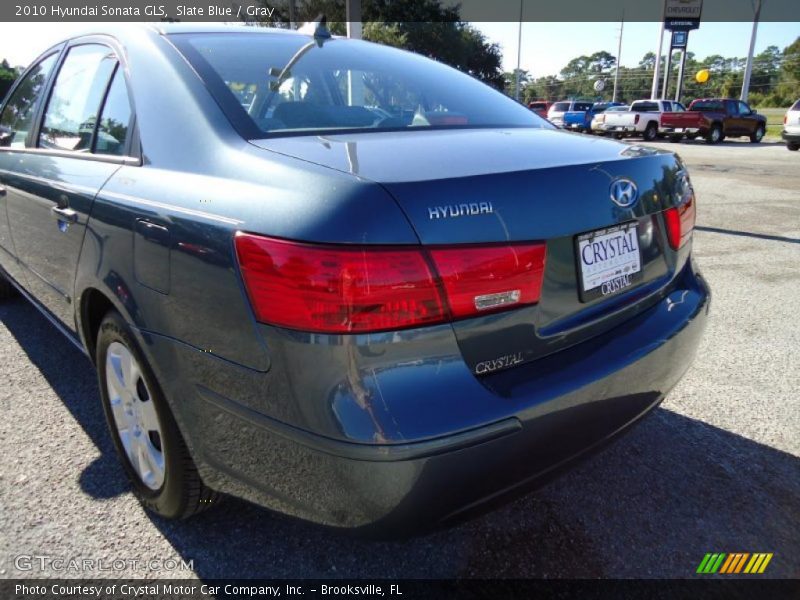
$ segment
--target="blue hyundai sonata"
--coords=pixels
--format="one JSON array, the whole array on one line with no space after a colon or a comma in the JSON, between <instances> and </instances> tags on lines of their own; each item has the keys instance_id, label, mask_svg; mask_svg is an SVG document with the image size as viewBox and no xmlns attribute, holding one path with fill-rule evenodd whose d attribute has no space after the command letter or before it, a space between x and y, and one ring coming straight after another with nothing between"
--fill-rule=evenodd
<instances>
[{"instance_id":1,"label":"blue hyundai sonata","mask_svg":"<svg viewBox=\"0 0 800 600\"><path fill-rule=\"evenodd\" d=\"M166 25L111 28L67 40L42 54L11 89L0 111L0 295L20 292L93 361L111 436L136 495L147 508L166 517L188 517L230 494L320 524L368 532L412 532L452 523L533 488L621 433L657 406L691 364L709 311L709 291L691 255L696 200L686 168L674 153L560 132L530 111L471 77L429 59L392 48L330 36L322 23L297 33L244 27Z\"/></svg>"}]
</instances>

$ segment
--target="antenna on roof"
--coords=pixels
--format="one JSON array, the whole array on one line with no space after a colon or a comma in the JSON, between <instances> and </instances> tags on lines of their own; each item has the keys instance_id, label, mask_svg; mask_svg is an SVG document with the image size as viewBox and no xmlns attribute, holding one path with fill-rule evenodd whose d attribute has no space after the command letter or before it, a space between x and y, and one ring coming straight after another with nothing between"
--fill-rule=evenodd
<instances>
[{"instance_id":1,"label":"antenna on roof","mask_svg":"<svg viewBox=\"0 0 800 600\"><path fill-rule=\"evenodd\" d=\"M332 37L327 25L327 20L324 14L320 14L315 20L306 23L298 29L299 32L308 35L313 35L314 38L318 40L324 40Z\"/></svg>"}]
</instances>

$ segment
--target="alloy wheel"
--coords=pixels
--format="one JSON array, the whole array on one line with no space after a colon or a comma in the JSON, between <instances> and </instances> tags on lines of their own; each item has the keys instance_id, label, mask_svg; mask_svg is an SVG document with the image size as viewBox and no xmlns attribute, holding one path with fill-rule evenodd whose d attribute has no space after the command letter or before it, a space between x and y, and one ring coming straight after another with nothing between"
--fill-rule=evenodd
<instances>
[{"instance_id":1,"label":"alloy wheel","mask_svg":"<svg viewBox=\"0 0 800 600\"><path fill-rule=\"evenodd\" d=\"M128 460L142 483L152 490L157 490L162 486L165 476L165 462L162 444L163 436L161 427L152 398L140 366L131 351L122 343L115 341L109 345L106 355L105 373L109 399L115 426Z\"/></svg>"}]
</instances>

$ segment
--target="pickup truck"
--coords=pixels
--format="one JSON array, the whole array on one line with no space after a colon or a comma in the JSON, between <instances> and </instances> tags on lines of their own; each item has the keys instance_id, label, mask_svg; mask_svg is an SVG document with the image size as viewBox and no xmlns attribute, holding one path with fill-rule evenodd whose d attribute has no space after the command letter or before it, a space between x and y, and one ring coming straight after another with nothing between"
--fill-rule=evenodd
<instances>
[{"instance_id":1,"label":"pickup truck","mask_svg":"<svg viewBox=\"0 0 800 600\"><path fill-rule=\"evenodd\" d=\"M593 107L593 102L574 102L570 110L563 114L563 128L569 130L582 132L588 130L590 127L592 117L590 113Z\"/></svg>"},{"instance_id":2,"label":"pickup truck","mask_svg":"<svg viewBox=\"0 0 800 600\"><path fill-rule=\"evenodd\" d=\"M738 137L747 136L753 144L760 142L766 132L766 118L750 108L746 103L736 99L715 98L695 99L689 106L688 111L666 112L661 116L661 130L672 139L679 139L684 135L691 139L701 136L710 144L716 144L728 137Z\"/></svg>"},{"instance_id":3,"label":"pickup truck","mask_svg":"<svg viewBox=\"0 0 800 600\"><path fill-rule=\"evenodd\" d=\"M629 111L623 112L607 112L604 119L599 125L599 132L608 135L612 135L617 138L629 136L642 136L645 141L653 141L661 134L660 115L665 112L685 110L682 104L669 100L637 100L632 103Z\"/></svg>"},{"instance_id":4,"label":"pickup truck","mask_svg":"<svg viewBox=\"0 0 800 600\"><path fill-rule=\"evenodd\" d=\"M592 123L595 116L601 114L611 107L623 105L621 102L607 102L583 103L577 102L572 110L567 112L563 116L563 127L570 130L582 132L592 132ZM588 103L588 108L585 107Z\"/></svg>"}]
</instances>

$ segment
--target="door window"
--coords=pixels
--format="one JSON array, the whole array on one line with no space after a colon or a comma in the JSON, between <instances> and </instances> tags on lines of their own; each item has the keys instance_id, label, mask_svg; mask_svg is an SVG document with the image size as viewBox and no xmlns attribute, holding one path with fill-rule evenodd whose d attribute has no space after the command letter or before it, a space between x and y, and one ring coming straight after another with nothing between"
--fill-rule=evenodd
<instances>
[{"instance_id":1,"label":"door window","mask_svg":"<svg viewBox=\"0 0 800 600\"><path fill-rule=\"evenodd\" d=\"M108 92L102 111L97 131L94 151L99 154L116 155L124 155L130 132L129 130L132 112L124 75L121 68L117 68Z\"/></svg>"},{"instance_id":2,"label":"door window","mask_svg":"<svg viewBox=\"0 0 800 600\"><path fill-rule=\"evenodd\" d=\"M57 75L46 110L39 140L39 147L90 153L100 106L111 76L117 64L116 57L108 47L96 44L89 44L72 47L69 51Z\"/></svg>"},{"instance_id":3,"label":"door window","mask_svg":"<svg viewBox=\"0 0 800 600\"><path fill-rule=\"evenodd\" d=\"M59 54L55 53L45 58L30 70L14 91L0 116L0 147L23 148L32 124L38 101L44 90L44 86Z\"/></svg>"}]
</instances>

